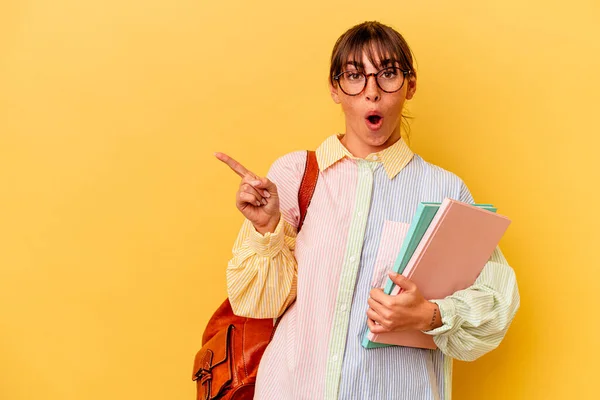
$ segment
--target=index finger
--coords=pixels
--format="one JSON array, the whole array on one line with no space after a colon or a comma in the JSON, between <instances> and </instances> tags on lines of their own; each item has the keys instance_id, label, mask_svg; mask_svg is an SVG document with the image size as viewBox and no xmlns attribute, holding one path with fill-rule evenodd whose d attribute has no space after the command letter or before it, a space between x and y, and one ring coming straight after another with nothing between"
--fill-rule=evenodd
<instances>
[{"instance_id":1,"label":"index finger","mask_svg":"<svg viewBox=\"0 0 600 400\"><path fill-rule=\"evenodd\" d=\"M237 174L242 178L249 174L253 176L255 175L247 169L241 164L234 159L227 155L226 154L217 152L214 156L221 161L226 164Z\"/></svg>"}]
</instances>

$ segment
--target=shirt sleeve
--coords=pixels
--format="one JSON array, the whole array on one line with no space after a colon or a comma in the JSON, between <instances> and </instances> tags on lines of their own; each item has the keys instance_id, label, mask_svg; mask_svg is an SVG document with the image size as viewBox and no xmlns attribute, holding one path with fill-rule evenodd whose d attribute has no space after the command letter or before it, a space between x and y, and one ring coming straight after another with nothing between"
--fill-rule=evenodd
<instances>
[{"instance_id":1,"label":"shirt sleeve","mask_svg":"<svg viewBox=\"0 0 600 400\"><path fill-rule=\"evenodd\" d=\"M276 184L280 202L281 218L274 232L263 235L258 232L249 220L244 221L232 250L233 256L227 266L227 285L229 299L233 310L236 315L254 318L274 318L280 316L296 298L297 278L297 262L294 254L299 216L298 193L306 162L306 152L295 152L282 157L275 162L267 175L270 180Z\"/></svg>"},{"instance_id":2,"label":"shirt sleeve","mask_svg":"<svg viewBox=\"0 0 600 400\"><path fill-rule=\"evenodd\" d=\"M443 325L435 330L425 331L426 334L433 335L434 342L443 353L451 357L464 361L472 361L496 348L504 337L520 305L520 298L515 275L513 270L507 263L499 248L496 248L493 254L472 286L439 300L430 300L439 306Z\"/></svg>"},{"instance_id":3,"label":"shirt sleeve","mask_svg":"<svg viewBox=\"0 0 600 400\"><path fill-rule=\"evenodd\" d=\"M433 336L434 342L443 353L451 357L464 361L471 361L478 358L497 347L504 337L520 305L520 296L514 271L508 264L499 247L497 247L484 267L474 284L467 289L458 291L444 299L430 300L439 306L443 325L436 329L424 332ZM460 193L460 201L472 203L473 198L463 183Z\"/></svg>"},{"instance_id":4,"label":"shirt sleeve","mask_svg":"<svg viewBox=\"0 0 600 400\"><path fill-rule=\"evenodd\" d=\"M229 299L235 314L252 318L274 318L280 316L294 300L296 296L297 272L297 263L293 253L295 248L296 228L282 218L274 232L263 235L257 232L250 221L245 220L233 248L233 258L229 261L227 271L227 283Z\"/></svg>"}]
</instances>

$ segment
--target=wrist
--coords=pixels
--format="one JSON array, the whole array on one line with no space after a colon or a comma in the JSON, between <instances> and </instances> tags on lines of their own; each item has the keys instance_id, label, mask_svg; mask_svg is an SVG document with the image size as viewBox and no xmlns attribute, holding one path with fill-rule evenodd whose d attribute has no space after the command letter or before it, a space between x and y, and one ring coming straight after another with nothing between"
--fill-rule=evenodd
<instances>
[{"instance_id":1,"label":"wrist","mask_svg":"<svg viewBox=\"0 0 600 400\"><path fill-rule=\"evenodd\" d=\"M432 302L427 301L426 313L424 313L423 326L422 331L428 331L433 330L442 326L443 325L440 310L437 304Z\"/></svg>"},{"instance_id":2,"label":"wrist","mask_svg":"<svg viewBox=\"0 0 600 400\"><path fill-rule=\"evenodd\" d=\"M253 224L256 231L260 233L261 235L265 235L267 233L274 233L280 221L280 213L279 213L268 221L265 225L259 224Z\"/></svg>"}]
</instances>

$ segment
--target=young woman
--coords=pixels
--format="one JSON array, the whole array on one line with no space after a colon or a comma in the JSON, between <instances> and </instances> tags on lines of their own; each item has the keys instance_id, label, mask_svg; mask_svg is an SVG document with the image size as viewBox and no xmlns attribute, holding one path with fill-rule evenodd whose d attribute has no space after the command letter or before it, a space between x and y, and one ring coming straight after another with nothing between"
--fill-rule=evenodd
<instances>
[{"instance_id":1,"label":"young woman","mask_svg":"<svg viewBox=\"0 0 600 400\"><path fill-rule=\"evenodd\" d=\"M267 178L260 178L223 153L215 154L242 177L237 197L237 206L246 218L235 244L227 272L229 298L236 314L256 318L283 317L262 359L257 379L255 399L451 399L452 359L473 360L498 346L519 306L519 296L514 272L497 248L474 285L443 299L425 300L416 285L401 275L389 275L404 291L396 296L386 296L380 288L402 244L396 239L410 223L419 201L440 202L446 197L473 204L473 198L462 180L454 174L427 162L410 150L401 134L403 105L415 95L417 78L410 49L402 36L390 27L376 22L365 22L350 29L339 38L333 50L329 78L332 99L342 107L345 117L345 133L328 137L316 150L319 169L317 185L302 230L297 234L299 214L297 195L306 163L306 151L293 152L278 159L271 168ZM367 326L375 333L415 329L433 336L438 349L432 350L396 346L367 350L360 345Z\"/></svg>"}]
</instances>

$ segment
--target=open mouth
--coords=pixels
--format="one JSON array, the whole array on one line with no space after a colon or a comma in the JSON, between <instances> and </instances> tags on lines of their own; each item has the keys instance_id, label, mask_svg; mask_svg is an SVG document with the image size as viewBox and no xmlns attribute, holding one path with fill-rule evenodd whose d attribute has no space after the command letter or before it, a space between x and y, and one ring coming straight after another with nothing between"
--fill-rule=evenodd
<instances>
[{"instance_id":1,"label":"open mouth","mask_svg":"<svg viewBox=\"0 0 600 400\"><path fill-rule=\"evenodd\" d=\"M373 131L377 130L382 127L383 116L380 115L376 112L371 112L366 116L365 121L368 128Z\"/></svg>"},{"instance_id":2,"label":"open mouth","mask_svg":"<svg viewBox=\"0 0 600 400\"><path fill-rule=\"evenodd\" d=\"M377 124L382 118L380 116L376 115L372 115L368 117L367 116L368 121L372 124Z\"/></svg>"}]
</instances>

